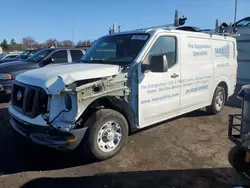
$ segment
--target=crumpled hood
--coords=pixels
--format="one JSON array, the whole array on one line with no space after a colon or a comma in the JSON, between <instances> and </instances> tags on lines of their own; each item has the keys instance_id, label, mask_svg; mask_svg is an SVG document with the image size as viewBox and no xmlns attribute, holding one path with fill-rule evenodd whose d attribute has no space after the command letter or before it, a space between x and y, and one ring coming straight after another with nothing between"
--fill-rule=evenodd
<instances>
[{"instance_id":1,"label":"crumpled hood","mask_svg":"<svg viewBox=\"0 0 250 188\"><path fill-rule=\"evenodd\" d=\"M54 93L54 94L58 93L67 85L72 83L76 81L89 79L105 77L115 75L119 73L119 66L117 65L92 64L81 63L73 64L51 67L46 67L30 71L20 74L16 78L16 80L22 83L35 86L41 87L45 89L49 93Z\"/></svg>"}]
</instances>

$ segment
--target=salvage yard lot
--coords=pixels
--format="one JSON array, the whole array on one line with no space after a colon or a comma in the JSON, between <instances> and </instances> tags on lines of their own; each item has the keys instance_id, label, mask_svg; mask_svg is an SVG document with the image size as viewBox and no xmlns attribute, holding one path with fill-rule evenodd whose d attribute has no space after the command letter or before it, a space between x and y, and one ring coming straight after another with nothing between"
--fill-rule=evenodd
<instances>
[{"instance_id":1,"label":"salvage yard lot","mask_svg":"<svg viewBox=\"0 0 250 188\"><path fill-rule=\"evenodd\" d=\"M238 175L230 166L227 159L228 150L234 145L227 138L227 115L230 113L236 113L240 112L240 101L233 97L220 115L211 116L202 109L154 126L130 136L126 146L119 155L106 161L95 163L81 156L81 157L68 153L64 153L32 144L21 137L13 131L8 122L7 102L0 104L0 188L19 187L27 188L31 187L40 188L58 187L62 188L67 187L100 187L107 188L114 187L118 188L127 187L148 187L152 188L177 187L231 187L234 185L250 185L247 179Z\"/></svg>"}]
</instances>

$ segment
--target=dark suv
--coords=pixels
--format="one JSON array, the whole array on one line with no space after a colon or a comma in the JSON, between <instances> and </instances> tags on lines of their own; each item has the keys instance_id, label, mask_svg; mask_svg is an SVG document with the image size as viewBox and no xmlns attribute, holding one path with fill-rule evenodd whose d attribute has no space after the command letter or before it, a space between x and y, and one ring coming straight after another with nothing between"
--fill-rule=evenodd
<instances>
[{"instance_id":1,"label":"dark suv","mask_svg":"<svg viewBox=\"0 0 250 188\"><path fill-rule=\"evenodd\" d=\"M21 60L4 63L0 64L0 93L1 95L6 94L10 94L11 92L12 84L16 76L21 73L46 66L55 66L61 64L74 63L78 62L82 58L86 51L78 48L47 48L41 50L37 52L29 58L25 60Z\"/></svg>"}]
</instances>

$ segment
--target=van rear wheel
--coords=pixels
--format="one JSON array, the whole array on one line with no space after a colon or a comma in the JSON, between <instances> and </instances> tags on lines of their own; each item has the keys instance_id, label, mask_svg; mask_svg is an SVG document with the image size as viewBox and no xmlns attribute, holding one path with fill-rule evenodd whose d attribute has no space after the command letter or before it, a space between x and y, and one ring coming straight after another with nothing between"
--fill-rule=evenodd
<instances>
[{"instance_id":1,"label":"van rear wheel","mask_svg":"<svg viewBox=\"0 0 250 188\"><path fill-rule=\"evenodd\" d=\"M109 109L101 109L96 112L87 120L86 125L88 128L87 134L85 140L85 148L89 154L93 157L98 160L105 160L112 157L116 155L120 152L127 140L128 136L128 125L127 121L123 115L116 111Z\"/></svg>"},{"instance_id":2,"label":"van rear wheel","mask_svg":"<svg viewBox=\"0 0 250 188\"><path fill-rule=\"evenodd\" d=\"M213 114L217 114L219 113L223 110L225 103L226 99L226 95L225 90L223 87L219 86L218 86L215 91L212 101L211 105L207 107L206 108L207 111Z\"/></svg>"}]
</instances>

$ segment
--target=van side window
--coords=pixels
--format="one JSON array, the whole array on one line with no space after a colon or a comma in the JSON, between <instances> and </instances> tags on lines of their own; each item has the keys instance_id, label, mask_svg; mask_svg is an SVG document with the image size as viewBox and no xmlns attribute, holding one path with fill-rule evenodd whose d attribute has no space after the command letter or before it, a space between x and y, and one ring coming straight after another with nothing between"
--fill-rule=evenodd
<instances>
[{"instance_id":1,"label":"van side window","mask_svg":"<svg viewBox=\"0 0 250 188\"><path fill-rule=\"evenodd\" d=\"M170 68L176 64L176 38L174 37L167 36L163 36L158 38L152 47L148 55L157 55L162 54L166 55L168 62L168 67Z\"/></svg>"}]
</instances>

